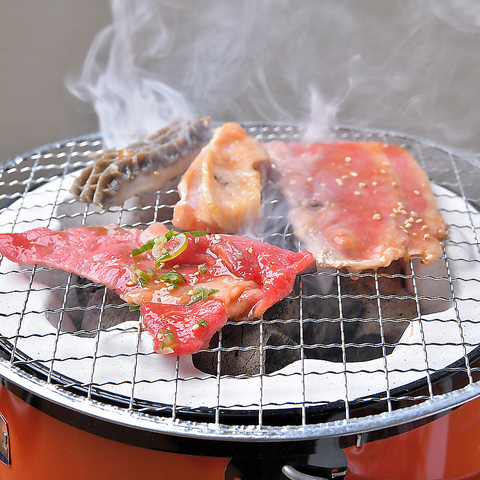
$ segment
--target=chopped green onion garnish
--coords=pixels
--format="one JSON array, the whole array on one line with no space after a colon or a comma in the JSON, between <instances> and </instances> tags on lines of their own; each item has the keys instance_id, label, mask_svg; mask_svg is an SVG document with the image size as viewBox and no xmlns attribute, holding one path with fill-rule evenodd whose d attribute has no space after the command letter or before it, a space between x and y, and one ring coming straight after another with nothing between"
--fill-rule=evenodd
<instances>
[{"instance_id":1,"label":"chopped green onion garnish","mask_svg":"<svg viewBox=\"0 0 480 480\"><path fill-rule=\"evenodd\" d=\"M147 281L151 280L152 276L154 272L153 271L150 267L146 267L149 271L149 273L146 272L140 269L136 265L132 265L130 268L135 275L140 278Z\"/></svg>"},{"instance_id":2,"label":"chopped green onion garnish","mask_svg":"<svg viewBox=\"0 0 480 480\"><path fill-rule=\"evenodd\" d=\"M208 270L205 265L202 264L198 266L198 271L203 274L209 273L208 272Z\"/></svg>"},{"instance_id":3,"label":"chopped green onion garnish","mask_svg":"<svg viewBox=\"0 0 480 480\"><path fill-rule=\"evenodd\" d=\"M175 340L175 335L169 330L167 330L163 335L164 340L161 343L161 349L163 350L166 348L171 348L169 347L173 340Z\"/></svg>"},{"instance_id":4,"label":"chopped green onion garnish","mask_svg":"<svg viewBox=\"0 0 480 480\"><path fill-rule=\"evenodd\" d=\"M132 256L137 256L151 250L155 247L162 246L167 240L171 239L173 234L173 230L170 230L167 234L159 236L149 240L148 242L133 250L132 252Z\"/></svg>"},{"instance_id":5,"label":"chopped green onion garnish","mask_svg":"<svg viewBox=\"0 0 480 480\"><path fill-rule=\"evenodd\" d=\"M186 304L187 306L202 300L204 300L211 295L219 291L218 289L210 289L203 287L197 287L193 292L194 295L188 303Z\"/></svg>"},{"instance_id":6,"label":"chopped green onion garnish","mask_svg":"<svg viewBox=\"0 0 480 480\"><path fill-rule=\"evenodd\" d=\"M202 326L200 327L206 328L208 324L208 321L206 319L202 318L201 320L197 322L197 325Z\"/></svg>"},{"instance_id":7,"label":"chopped green onion garnish","mask_svg":"<svg viewBox=\"0 0 480 480\"><path fill-rule=\"evenodd\" d=\"M172 228L171 230L170 230L164 235L167 241L171 239L173 236L177 235L173 230Z\"/></svg>"},{"instance_id":8,"label":"chopped green onion garnish","mask_svg":"<svg viewBox=\"0 0 480 480\"><path fill-rule=\"evenodd\" d=\"M159 275L158 279L163 281L172 285L176 288L178 288L178 285L181 281L186 282L186 280L184 276L178 272L174 271L169 271L171 272L166 272L160 275Z\"/></svg>"},{"instance_id":9,"label":"chopped green onion garnish","mask_svg":"<svg viewBox=\"0 0 480 480\"><path fill-rule=\"evenodd\" d=\"M136 311L140 309L140 305L129 305L129 311Z\"/></svg>"},{"instance_id":10,"label":"chopped green onion garnish","mask_svg":"<svg viewBox=\"0 0 480 480\"><path fill-rule=\"evenodd\" d=\"M208 234L208 232L204 231L191 231L186 233L190 233L193 237L199 237L204 236Z\"/></svg>"},{"instance_id":11,"label":"chopped green onion garnish","mask_svg":"<svg viewBox=\"0 0 480 480\"><path fill-rule=\"evenodd\" d=\"M132 252L132 256L137 256L148 251L152 249L155 243L155 239L151 239L145 244L139 247L134 249Z\"/></svg>"}]
</instances>

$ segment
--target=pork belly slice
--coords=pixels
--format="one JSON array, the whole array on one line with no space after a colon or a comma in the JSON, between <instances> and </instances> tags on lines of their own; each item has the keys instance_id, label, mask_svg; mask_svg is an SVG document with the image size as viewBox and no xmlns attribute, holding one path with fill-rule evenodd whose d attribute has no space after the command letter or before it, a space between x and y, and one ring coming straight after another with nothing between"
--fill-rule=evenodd
<instances>
[{"instance_id":1,"label":"pork belly slice","mask_svg":"<svg viewBox=\"0 0 480 480\"><path fill-rule=\"evenodd\" d=\"M275 141L264 144L274 166L280 186L290 207L288 216L295 233L305 248L312 252L319 267L347 268L351 273L388 266L392 261L402 258L420 257L424 263L430 263L443 256L443 240L447 231L447 226L437 208L428 177L409 152L399 146L373 142L344 142L320 143L309 145Z\"/></svg>"},{"instance_id":2,"label":"pork belly slice","mask_svg":"<svg viewBox=\"0 0 480 480\"><path fill-rule=\"evenodd\" d=\"M269 156L259 141L248 136L245 130L237 123L225 123L214 131L213 137L200 153L185 173L178 185L180 200L174 207L173 224L178 228L186 230L202 229L210 232L243 233L256 226L262 218L261 205L262 177L260 169L269 162Z\"/></svg>"},{"instance_id":3,"label":"pork belly slice","mask_svg":"<svg viewBox=\"0 0 480 480\"><path fill-rule=\"evenodd\" d=\"M166 126L149 136L145 140L118 150L110 149L97 157L94 164L83 169L74 180L71 191L75 198L83 202L95 204L105 209L120 205L130 197L144 192L155 191L167 185L169 181L184 173L200 150L208 141L211 135L209 119L196 116L185 122L176 119Z\"/></svg>"},{"instance_id":4,"label":"pork belly slice","mask_svg":"<svg viewBox=\"0 0 480 480\"><path fill-rule=\"evenodd\" d=\"M59 232L43 228L15 234L0 234L0 253L14 262L48 266L76 274L114 290L129 304L138 305L145 316L147 327L158 338L159 331L169 339L174 335L175 341L155 341L156 350L163 345L166 350L159 353L172 354L192 353L208 343L211 337L228 319L245 320L260 317L269 307L289 294L293 288L296 275L315 266L313 256L308 251L292 252L245 238L226 235L209 235L204 232L178 233L169 230L162 224L156 222L143 231L135 228L127 230L115 225L103 227L78 227Z\"/></svg>"}]
</instances>

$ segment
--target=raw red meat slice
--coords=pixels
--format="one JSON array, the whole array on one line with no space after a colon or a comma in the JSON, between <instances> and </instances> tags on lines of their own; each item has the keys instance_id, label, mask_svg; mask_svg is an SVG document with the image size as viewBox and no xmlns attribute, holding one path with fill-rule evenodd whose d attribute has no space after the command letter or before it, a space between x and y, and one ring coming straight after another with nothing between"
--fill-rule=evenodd
<instances>
[{"instance_id":1,"label":"raw red meat slice","mask_svg":"<svg viewBox=\"0 0 480 480\"><path fill-rule=\"evenodd\" d=\"M143 231L134 228L126 230L114 225L103 227L80 227L58 232L43 228L16 234L0 234L0 253L11 260L23 264L35 264L53 267L77 274L114 290L128 303L142 305L149 318L157 312L166 312L163 307L183 306L175 310L175 330L180 331L178 318L184 317L183 323L189 325L189 314L193 312L194 318L199 305L215 299L205 307L204 315L209 325L221 327L227 318L238 320L252 319L261 316L265 310L291 292L297 274L314 267L313 256L307 250L296 253L257 241L226 235L209 235L197 232L177 234L167 230L163 224L155 223ZM169 347L166 353L177 353L194 349L194 345L205 345L191 337L192 345L178 344L178 351ZM218 302L224 307L226 319L220 319Z\"/></svg>"},{"instance_id":2,"label":"raw red meat slice","mask_svg":"<svg viewBox=\"0 0 480 480\"><path fill-rule=\"evenodd\" d=\"M114 225L110 225L106 227L83 227L73 228L63 231L54 231L47 228L39 228L17 234L0 234L0 253L11 260L21 264L36 264L56 268L70 272L99 283L122 294L130 290L127 284L133 277L129 266L133 263L131 255L132 250L135 246L143 243L142 239L146 237L142 231L137 229L125 230Z\"/></svg>"},{"instance_id":3,"label":"raw red meat slice","mask_svg":"<svg viewBox=\"0 0 480 480\"><path fill-rule=\"evenodd\" d=\"M307 249L312 252L320 267L346 268L350 271L355 272L387 266L394 260L419 256L424 263L430 263L443 256L442 240L446 234L447 226L438 211L428 177L408 151L398 146L374 142L343 142L321 143L309 145L275 141L263 144L269 153L281 187L290 208L288 216L292 224L296 235Z\"/></svg>"},{"instance_id":4,"label":"raw red meat slice","mask_svg":"<svg viewBox=\"0 0 480 480\"><path fill-rule=\"evenodd\" d=\"M222 328L228 319L223 302L216 300L208 300L188 306L184 305L164 305L150 302L144 303L140 306L144 324L153 338L153 347L157 353L182 355L195 353L202 349L208 347L210 340L215 333Z\"/></svg>"}]
</instances>

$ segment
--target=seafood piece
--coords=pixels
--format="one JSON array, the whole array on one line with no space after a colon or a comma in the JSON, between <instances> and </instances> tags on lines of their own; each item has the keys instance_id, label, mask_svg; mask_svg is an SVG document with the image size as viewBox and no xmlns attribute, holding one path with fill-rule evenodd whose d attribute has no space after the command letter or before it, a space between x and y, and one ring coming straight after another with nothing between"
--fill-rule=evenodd
<instances>
[{"instance_id":1,"label":"seafood piece","mask_svg":"<svg viewBox=\"0 0 480 480\"><path fill-rule=\"evenodd\" d=\"M228 319L247 320L261 316L265 310L291 292L297 274L315 266L311 253L304 251L296 253L246 238L200 232L177 233L156 222L143 231L135 228L125 230L116 225L101 227L78 227L59 232L40 228L17 234L0 234L0 254L19 264L34 264L52 267L76 274L114 290L129 304L138 305L145 316L147 328L155 334L168 335L159 343L166 348L159 353L174 354L191 353L209 342L210 338ZM170 338L174 330L175 339Z\"/></svg>"},{"instance_id":2,"label":"seafood piece","mask_svg":"<svg viewBox=\"0 0 480 480\"><path fill-rule=\"evenodd\" d=\"M75 198L83 202L96 204L105 209L113 206L120 205L127 199L137 194L150 191L154 191L165 186L168 182L185 171L203 146L207 143L211 135L208 118L199 119L198 115L186 123L177 120L151 135L144 141L133 144L120 150L110 149L99 156L94 164L82 170L73 183L71 191Z\"/></svg>"},{"instance_id":3,"label":"seafood piece","mask_svg":"<svg viewBox=\"0 0 480 480\"><path fill-rule=\"evenodd\" d=\"M200 153L185 173L178 185L180 200L174 207L173 224L177 227L185 230L200 229L211 232L242 233L256 225L261 218L261 201L262 181L260 169L262 165L269 161L268 154L258 140L251 138L241 126L235 123L226 123L215 130L213 137Z\"/></svg>"},{"instance_id":4,"label":"seafood piece","mask_svg":"<svg viewBox=\"0 0 480 480\"><path fill-rule=\"evenodd\" d=\"M430 263L443 256L442 241L447 231L447 226L437 208L428 177L408 151L398 146L374 142L339 142L308 145L297 143L286 144L278 140L264 144L278 175L280 186L290 207L288 215L295 234L306 248L313 253L318 266L338 268L346 267L351 273L388 266L392 261L402 258L420 257L424 263Z\"/></svg>"}]
</instances>

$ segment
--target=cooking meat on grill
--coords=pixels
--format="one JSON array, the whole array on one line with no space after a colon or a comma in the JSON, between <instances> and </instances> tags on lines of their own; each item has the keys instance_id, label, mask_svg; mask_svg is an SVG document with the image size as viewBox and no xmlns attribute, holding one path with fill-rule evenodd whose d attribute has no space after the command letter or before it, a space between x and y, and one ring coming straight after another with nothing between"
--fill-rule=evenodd
<instances>
[{"instance_id":1,"label":"cooking meat on grill","mask_svg":"<svg viewBox=\"0 0 480 480\"><path fill-rule=\"evenodd\" d=\"M78 227L58 232L45 228L34 229L24 233L0 234L0 254L19 264L34 264L52 267L76 274L114 290L129 304L139 305L147 328L161 341L155 343L158 353L173 354L193 353L207 344L211 337L228 319L239 320L251 319L261 316L265 310L291 292L297 274L315 266L312 254L303 250L297 253L245 238L201 232L177 233L161 224L156 223L143 230L134 228L127 230L115 225L103 227Z\"/></svg>"},{"instance_id":2,"label":"cooking meat on grill","mask_svg":"<svg viewBox=\"0 0 480 480\"><path fill-rule=\"evenodd\" d=\"M180 200L174 208L173 223L176 227L186 230L199 229L215 232L239 233L255 227L261 217L261 201L262 181L260 168L269 161L269 156L259 141L248 136L247 132L237 123L226 123L215 130L213 137L203 149L183 176L178 185Z\"/></svg>"},{"instance_id":3,"label":"cooking meat on grill","mask_svg":"<svg viewBox=\"0 0 480 480\"><path fill-rule=\"evenodd\" d=\"M179 120L175 120L143 141L118 150L109 149L97 158L94 164L81 171L74 181L71 190L75 198L83 202L96 204L105 209L113 206L120 205L127 199L137 194L157 190L163 187L171 180L185 171L203 146L207 143L211 135L208 118L200 118L196 116L187 122L183 123Z\"/></svg>"},{"instance_id":4,"label":"cooking meat on grill","mask_svg":"<svg viewBox=\"0 0 480 480\"><path fill-rule=\"evenodd\" d=\"M442 241L446 234L447 226L439 212L427 176L408 151L398 146L372 142L338 142L307 145L298 143L287 144L279 141L273 141L264 144L275 167L281 188L290 208L288 215L295 233L306 249L312 252L319 267L347 268L351 273L388 266L392 261L402 258L420 257L424 263L430 263L443 256Z\"/></svg>"},{"instance_id":5,"label":"cooking meat on grill","mask_svg":"<svg viewBox=\"0 0 480 480\"><path fill-rule=\"evenodd\" d=\"M142 304L140 308L144 324L153 338L153 349L158 353L179 355L196 353L209 346L210 340L216 332L224 326L228 318L224 303L220 300L211 300L207 300L188 306L181 304L163 304L148 302Z\"/></svg>"}]
</instances>

